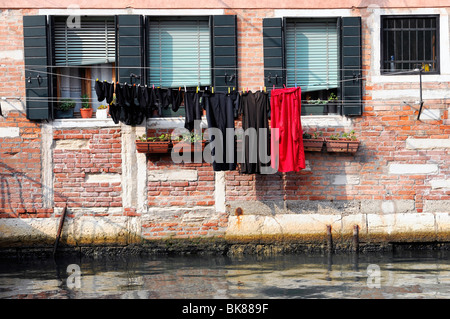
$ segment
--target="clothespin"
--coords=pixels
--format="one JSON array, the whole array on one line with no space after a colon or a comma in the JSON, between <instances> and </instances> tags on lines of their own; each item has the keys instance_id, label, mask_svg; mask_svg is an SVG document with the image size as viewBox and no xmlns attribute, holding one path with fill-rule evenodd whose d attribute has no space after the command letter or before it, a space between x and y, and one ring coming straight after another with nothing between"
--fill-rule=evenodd
<instances>
[{"instance_id":1,"label":"clothespin","mask_svg":"<svg viewBox=\"0 0 450 319\"><path fill-rule=\"evenodd\" d=\"M275 89L275 85L273 85L273 89Z\"/></svg>"},{"instance_id":2,"label":"clothespin","mask_svg":"<svg viewBox=\"0 0 450 319\"><path fill-rule=\"evenodd\" d=\"M186 85L184 85L184 92L187 92Z\"/></svg>"},{"instance_id":3,"label":"clothespin","mask_svg":"<svg viewBox=\"0 0 450 319\"><path fill-rule=\"evenodd\" d=\"M286 88L286 86L287 85L283 84L283 87Z\"/></svg>"},{"instance_id":4,"label":"clothespin","mask_svg":"<svg viewBox=\"0 0 450 319\"><path fill-rule=\"evenodd\" d=\"M230 94L230 87L228 87L228 94Z\"/></svg>"},{"instance_id":5,"label":"clothespin","mask_svg":"<svg viewBox=\"0 0 450 319\"><path fill-rule=\"evenodd\" d=\"M96 77L96 81L99 81L98 77L97 79Z\"/></svg>"},{"instance_id":6,"label":"clothespin","mask_svg":"<svg viewBox=\"0 0 450 319\"><path fill-rule=\"evenodd\" d=\"M181 91L181 87L179 87L178 91Z\"/></svg>"},{"instance_id":7,"label":"clothespin","mask_svg":"<svg viewBox=\"0 0 450 319\"><path fill-rule=\"evenodd\" d=\"M266 87L264 85L264 91L266 94Z\"/></svg>"},{"instance_id":8,"label":"clothespin","mask_svg":"<svg viewBox=\"0 0 450 319\"><path fill-rule=\"evenodd\" d=\"M152 86L152 89L154 89L154 83Z\"/></svg>"},{"instance_id":9,"label":"clothespin","mask_svg":"<svg viewBox=\"0 0 450 319\"><path fill-rule=\"evenodd\" d=\"M249 91L248 86L247 88L247 94Z\"/></svg>"},{"instance_id":10,"label":"clothespin","mask_svg":"<svg viewBox=\"0 0 450 319\"><path fill-rule=\"evenodd\" d=\"M211 87L212 92L214 95L214 87Z\"/></svg>"},{"instance_id":11,"label":"clothespin","mask_svg":"<svg viewBox=\"0 0 450 319\"><path fill-rule=\"evenodd\" d=\"M297 88L297 83L295 83L295 88Z\"/></svg>"},{"instance_id":12,"label":"clothespin","mask_svg":"<svg viewBox=\"0 0 450 319\"><path fill-rule=\"evenodd\" d=\"M198 85L196 88L196 93L198 93L199 89Z\"/></svg>"}]
</instances>

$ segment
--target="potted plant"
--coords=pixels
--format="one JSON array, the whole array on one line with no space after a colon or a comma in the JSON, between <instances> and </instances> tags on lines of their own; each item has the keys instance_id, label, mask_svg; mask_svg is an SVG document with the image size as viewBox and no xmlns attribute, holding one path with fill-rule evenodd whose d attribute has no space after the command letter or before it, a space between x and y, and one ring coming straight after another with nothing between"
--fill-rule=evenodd
<instances>
[{"instance_id":1,"label":"potted plant","mask_svg":"<svg viewBox=\"0 0 450 319\"><path fill-rule=\"evenodd\" d=\"M87 94L83 94L81 97L81 107L80 111L82 119L83 118L91 118L93 114L93 110L91 107L89 102L89 98Z\"/></svg>"},{"instance_id":2,"label":"potted plant","mask_svg":"<svg viewBox=\"0 0 450 319\"><path fill-rule=\"evenodd\" d=\"M322 149L324 142L323 133L320 131L313 132L313 134L310 134L306 132L303 133L303 142L304 150L307 151L320 152Z\"/></svg>"},{"instance_id":3,"label":"potted plant","mask_svg":"<svg viewBox=\"0 0 450 319\"><path fill-rule=\"evenodd\" d=\"M147 137L145 134L137 138L136 143L136 148L138 152L143 153L168 153L170 144L171 143L170 139L170 135L166 134L162 134L159 136L151 137Z\"/></svg>"},{"instance_id":4,"label":"potted plant","mask_svg":"<svg viewBox=\"0 0 450 319\"><path fill-rule=\"evenodd\" d=\"M67 118L72 118L73 116L74 106L75 108L76 102L72 99L69 98L65 98L60 100L56 107L55 114L55 118L60 118L58 119Z\"/></svg>"},{"instance_id":5,"label":"potted plant","mask_svg":"<svg viewBox=\"0 0 450 319\"><path fill-rule=\"evenodd\" d=\"M108 106L104 105L100 105L97 109L95 114L97 119L107 119L108 111Z\"/></svg>"},{"instance_id":6,"label":"potted plant","mask_svg":"<svg viewBox=\"0 0 450 319\"><path fill-rule=\"evenodd\" d=\"M330 152L344 152L353 154L357 152L360 142L357 138L353 129L352 131L348 133L334 134L329 137L325 139L327 151Z\"/></svg>"},{"instance_id":7,"label":"potted plant","mask_svg":"<svg viewBox=\"0 0 450 319\"><path fill-rule=\"evenodd\" d=\"M191 152L196 152L203 151L205 147L206 142L204 139L203 133L197 134L199 133L189 132L191 133L183 134L184 135L178 137L172 138L173 148L174 151L179 152L182 150L186 149L186 146L190 148Z\"/></svg>"},{"instance_id":8,"label":"potted plant","mask_svg":"<svg viewBox=\"0 0 450 319\"><path fill-rule=\"evenodd\" d=\"M322 115L327 113L326 108L327 104L327 100L321 100L320 98L316 100L307 99L307 103L302 106L302 115Z\"/></svg>"},{"instance_id":9,"label":"potted plant","mask_svg":"<svg viewBox=\"0 0 450 319\"><path fill-rule=\"evenodd\" d=\"M338 114L338 98L336 94L332 93L331 93L328 99L328 105L327 103L328 109L328 114Z\"/></svg>"}]
</instances>

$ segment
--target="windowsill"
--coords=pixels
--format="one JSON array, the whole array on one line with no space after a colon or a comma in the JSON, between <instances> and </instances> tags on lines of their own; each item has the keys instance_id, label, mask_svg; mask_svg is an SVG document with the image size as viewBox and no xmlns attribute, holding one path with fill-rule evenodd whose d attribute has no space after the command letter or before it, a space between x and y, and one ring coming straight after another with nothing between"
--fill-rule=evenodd
<instances>
[{"instance_id":1,"label":"windowsill","mask_svg":"<svg viewBox=\"0 0 450 319\"><path fill-rule=\"evenodd\" d=\"M116 125L111 118L106 119L86 118L69 118L67 119L57 119L53 120L53 127L56 128L93 128L114 127L120 127L120 123Z\"/></svg>"},{"instance_id":2,"label":"windowsill","mask_svg":"<svg viewBox=\"0 0 450 319\"><path fill-rule=\"evenodd\" d=\"M301 117L302 127L312 127L310 126L319 127L351 127L352 123L351 119L345 116L337 115L305 115Z\"/></svg>"},{"instance_id":3,"label":"windowsill","mask_svg":"<svg viewBox=\"0 0 450 319\"><path fill-rule=\"evenodd\" d=\"M406 82L417 83L419 80L419 73L416 74L406 75L383 74L378 75L374 75L370 78L372 83L395 83ZM436 74L422 73L422 82L450 82L450 75L446 74Z\"/></svg>"},{"instance_id":4,"label":"windowsill","mask_svg":"<svg viewBox=\"0 0 450 319\"><path fill-rule=\"evenodd\" d=\"M92 128L115 127L120 127L122 123L115 124L111 118L105 120L101 119L91 118L87 119L83 118L72 118L70 119L56 119L52 122L54 128ZM309 127L307 126L330 127L351 127L351 119L347 117L339 115L305 115L301 117L302 126ZM185 124L185 118L151 118L147 119L147 127L150 129L160 129L183 128ZM205 116L203 116L201 124L202 128L207 128L208 124ZM145 121L144 123L141 125L145 125Z\"/></svg>"}]
</instances>

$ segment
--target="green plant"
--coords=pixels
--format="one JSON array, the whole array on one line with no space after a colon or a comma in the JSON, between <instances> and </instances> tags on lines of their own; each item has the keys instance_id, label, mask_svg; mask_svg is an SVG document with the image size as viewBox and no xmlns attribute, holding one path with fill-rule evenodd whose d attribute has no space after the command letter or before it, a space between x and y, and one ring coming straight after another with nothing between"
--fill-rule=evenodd
<instances>
[{"instance_id":1,"label":"green plant","mask_svg":"<svg viewBox=\"0 0 450 319\"><path fill-rule=\"evenodd\" d=\"M311 134L306 132L303 132L303 139L317 139L323 136L323 132L321 131L316 131Z\"/></svg>"},{"instance_id":2,"label":"green plant","mask_svg":"<svg viewBox=\"0 0 450 319\"><path fill-rule=\"evenodd\" d=\"M81 104L83 109L89 109L90 107L89 100L89 96L87 94L83 94L81 97Z\"/></svg>"},{"instance_id":3,"label":"green plant","mask_svg":"<svg viewBox=\"0 0 450 319\"><path fill-rule=\"evenodd\" d=\"M313 133L314 139L317 139L323 136L323 132L321 131L317 131Z\"/></svg>"},{"instance_id":4,"label":"green plant","mask_svg":"<svg viewBox=\"0 0 450 319\"><path fill-rule=\"evenodd\" d=\"M109 107L105 105L101 105L96 109L98 110L102 109L106 109Z\"/></svg>"},{"instance_id":5,"label":"green plant","mask_svg":"<svg viewBox=\"0 0 450 319\"><path fill-rule=\"evenodd\" d=\"M325 100L318 99L316 100L308 100L308 104L319 105L323 105L327 103L327 101Z\"/></svg>"},{"instance_id":6,"label":"green plant","mask_svg":"<svg viewBox=\"0 0 450 319\"><path fill-rule=\"evenodd\" d=\"M342 133L342 138L346 139L347 140L357 140L356 135L354 130L350 131L352 132L346 133Z\"/></svg>"},{"instance_id":7,"label":"green plant","mask_svg":"<svg viewBox=\"0 0 450 319\"><path fill-rule=\"evenodd\" d=\"M306 132L303 132L303 139L311 139L312 137L312 135Z\"/></svg>"},{"instance_id":8,"label":"green plant","mask_svg":"<svg viewBox=\"0 0 450 319\"><path fill-rule=\"evenodd\" d=\"M328 99L329 102L336 101L338 100L336 99L338 99L336 94L332 93L331 93Z\"/></svg>"},{"instance_id":9,"label":"green plant","mask_svg":"<svg viewBox=\"0 0 450 319\"><path fill-rule=\"evenodd\" d=\"M65 98L60 100L58 106L57 104L57 109L61 110L62 111L67 111L75 107L76 103L75 101L69 98Z\"/></svg>"},{"instance_id":10,"label":"green plant","mask_svg":"<svg viewBox=\"0 0 450 319\"><path fill-rule=\"evenodd\" d=\"M170 139L170 135L168 134L162 134L159 136L149 137L148 138L146 134L141 135L143 136L138 136L137 139L137 141L144 142L148 142L165 141L169 141Z\"/></svg>"},{"instance_id":11,"label":"green plant","mask_svg":"<svg viewBox=\"0 0 450 319\"><path fill-rule=\"evenodd\" d=\"M340 134L333 134L329 136L329 139L334 140L339 140L340 138Z\"/></svg>"},{"instance_id":12,"label":"green plant","mask_svg":"<svg viewBox=\"0 0 450 319\"><path fill-rule=\"evenodd\" d=\"M204 137L203 138L203 133L197 133L192 132L188 133L185 133L179 136L174 137L173 140L174 141L182 142L193 143L200 141L202 141Z\"/></svg>"},{"instance_id":13,"label":"green plant","mask_svg":"<svg viewBox=\"0 0 450 319\"><path fill-rule=\"evenodd\" d=\"M340 133L333 134L329 136L329 139L334 140L353 140L353 141L357 140L357 138L354 130L351 131L347 133L346 132L339 134Z\"/></svg>"}]
</instances>

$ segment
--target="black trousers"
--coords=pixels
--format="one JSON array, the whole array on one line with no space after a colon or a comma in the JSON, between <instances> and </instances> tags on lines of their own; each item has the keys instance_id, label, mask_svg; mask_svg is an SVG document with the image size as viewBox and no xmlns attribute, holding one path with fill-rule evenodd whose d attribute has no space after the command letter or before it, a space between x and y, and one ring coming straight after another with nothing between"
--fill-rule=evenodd
<instances>
[{"instance_id":1,"label":"black trousers","mask_svg":"<svg viewBox=\"0 0 450 319\"><path fill-rule=\"evenodd\" d=\"M239 106L239 95L236 91L229 94L219 92L217 93L206 93L202 96L205 100L206 115L209 128L217 128L220 133L216 136L210 137L211 143L213 143L214 147L212 151L213 161L213 167L214 171L235 170L237 166L236 161L236 146L234 131L235 127L234 120L234 110ZM217 152L219 147L222 152Z\"/></svg>"},{"instance_id":2,"label":"black trousers","mask_svg":"<svg viewBox=\"0 0 450 319\"><path fill-rule=\"evenodd\" d=\"M253 93L250 91L242 94L241 99L240 109L242 116L242 124L243 130L248 132L249 129L253 129L256 133L256 140L251 140L249 135L245 134L243 140L243 148L244 154L243 163L241 163L240 172L249 174L260 173L262 167L270 166L270 163L261 163L260 153L265 152L270 157L270 139L268 119L268 115L270 111L270 101L268 93L259 91ZM260 151L260 143L265 144L266 148ZM261 135L260 129L264 129L263 131L267 135ZM264 141L259 140L264 137Z\"/></svg>"}]
</instances>

